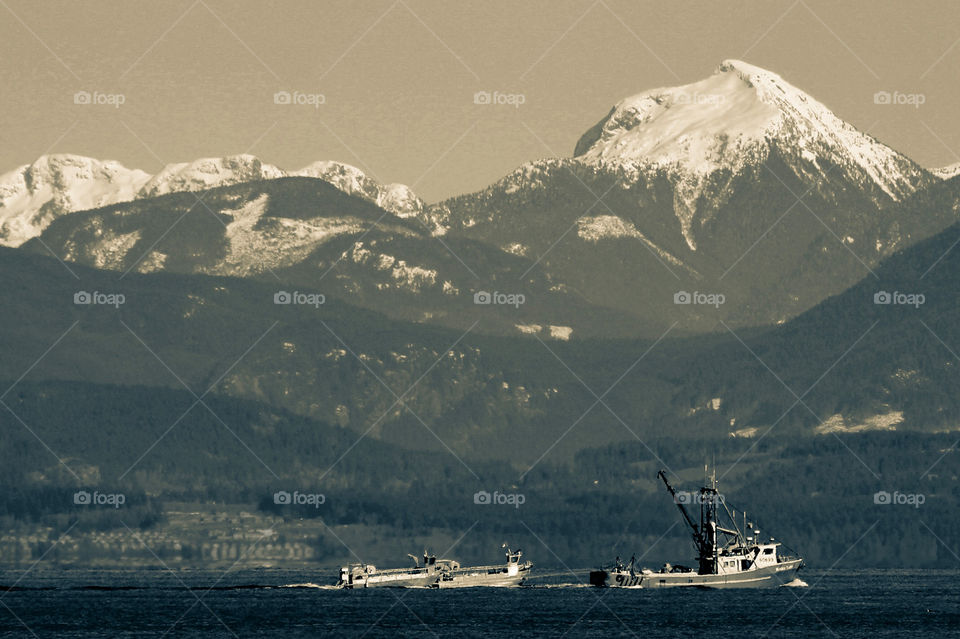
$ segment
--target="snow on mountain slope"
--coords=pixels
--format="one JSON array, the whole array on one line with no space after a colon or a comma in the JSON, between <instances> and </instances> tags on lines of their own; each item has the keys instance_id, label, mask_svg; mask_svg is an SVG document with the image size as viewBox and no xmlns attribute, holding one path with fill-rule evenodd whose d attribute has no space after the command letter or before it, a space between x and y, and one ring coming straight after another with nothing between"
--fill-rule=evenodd
<instances>
[{"instance_id":1,"label":"snow on mountain slope","mask_svg":"<svg viewBox=\"0 0 960 639\"><path fill-rule=\"evenodd\" d=\"M118 163L71 155L49 155L0 176L0 245L16 246L37 235L57 217L71 211L88 209L133 199L151 177L143 171L127 169Z\"/></svg>"},{"instance_id":2,"label":"snow on mountain slope","mask_svg":"<svg viewBox=\"0 0 960 639\"><path fill-rule=\"evenodd\" d=\"M779 75L740 61L730 60L723 62L715 74L705 80L678 87L654 89L623 100L578 142L575 154L581 160L622 171L635 180L656 173L666 173L675 189L674 207L690 249L697 248L692 228L703 195L722 199L724 176L737 176L746 166L760 166L775 151L799 177L816 179L829 170L837 172L833 179L844 179L867 191L875 191L876 201L896 201L914 192L924 183L925 171L902 155L880 143L834 115L827 107L782 79Z\"/></svg>"},{"instance_id":3,"label":"snow on mountain slope","mask_svg":"<svg viewBox=\"0 0 960 639\"><path fill-rule=\"evenodd\" d=\"M288 175L295 176L312 177L324 180L349 194L357 195L375 203L382 208L395 214L399 217L411 217L419 215L424 210L424 204L408 186L394 183L382 184L364 174L360 169L343 163L331 161L318 161Z\"/></svg>"},{"instance_id":4,"label":"snow on mountain slope","mask_svg":"<svg viewBox=\"0 0 960 639\"><path fill-rule=\"evenodd\" d=\"M931 173L940 178L945 180L960 175L960 162L943 167L930 169Z\"/></svg>"},{"instance_id":5,"label":"snow on mountain slope","mask_svg":"<svg viewBox=\"0 0 960 639\"><path fill-rule=\"evenodd\" d=\"M17 246L38 235L56 218L67 213L176 192L194 191L246 182L294 176L314 177L325 181L348 193L361 197L400 217L418 216L424 209L424 203L406 185L394 184L382 185L355 167L337 162L317 162L297 171L287 172L250 155L239 155L220 158L205 158L186 163L170 164L153 176L142 171L127 169L118 163L69 154L56 154L41 157L32 164L22 166L0 177L0 245Z\"/></svg>"},{"instance_id":6,"label":"snow on mountain slope","mask_svg":"<svg viewBox=\"0 0 960 639\"><path fill-rule=\"evenodd\" d=\"M153 197L173 192L193 191L258 180L284 177L285 173L277 167L263 163L257 158L251 155L237 155L220 158L205 158L186 163L169 164L150 179L137 196L142 197Z\"/></svg>"}]
</instances>

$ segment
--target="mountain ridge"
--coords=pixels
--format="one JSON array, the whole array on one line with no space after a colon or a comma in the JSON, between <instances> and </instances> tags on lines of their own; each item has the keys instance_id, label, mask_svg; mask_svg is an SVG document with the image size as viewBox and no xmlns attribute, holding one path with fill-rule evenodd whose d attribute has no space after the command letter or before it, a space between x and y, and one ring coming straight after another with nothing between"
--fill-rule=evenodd
<instances>
[{"instance_id":1,"label":"mountain ridge","mask_svg":"<svg viewBox=\"0 0 960 639\"><path fill-rule=\"evenodd\" d=\"M169 164L153 176L139 169L129 169L118 162L71 154L50 154L0 175L0 245L17 246L41 234L54 219L69 213L124 202L155 197L175 192L194 191L249 182L299 176L321 179L348 193L361 197L400 217L412 217L420 214L425 204L407 186L400 184L381 184L353 165L332 161L317 161L295 171L285 171L250 154L203 158L188 162Z\"/></svg>"}]
</instances>

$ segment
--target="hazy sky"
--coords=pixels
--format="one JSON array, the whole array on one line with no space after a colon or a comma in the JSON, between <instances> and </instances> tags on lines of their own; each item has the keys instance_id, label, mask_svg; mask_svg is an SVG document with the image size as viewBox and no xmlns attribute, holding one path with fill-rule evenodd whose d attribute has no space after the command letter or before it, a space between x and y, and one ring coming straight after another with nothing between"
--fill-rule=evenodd
<instances>
[{"instance_id":1,"label":"hazy sky","mask_svg":"<svg viewBox=\"0 0 960 639\"><path fill-rule=\"evenodd\" d=\"M960 2L935 2L638 2L634 0L440 2L431 0L376 0L348 2L228 2L221 0L47 2L0 0L0 119L0 173L54 151L111 159L154 173L165 163L246 152L290 170L323 158L355 164L382 181L410 183L428 202L484 187L527 160L571 153L579 136L622 98L649 88L689 83L709 75L724 58L739 58L774 71L832 108L838 115L928 167L960 162ZM874 104L874 93L882 90L924 95L921 106ZM523 95L523 105L477 105L473 97L478 90ZM300 92L303 104L274 104L277 91ZM74 104L75 92L99 92L103 104Z\"/></svg>"}]
</instances>

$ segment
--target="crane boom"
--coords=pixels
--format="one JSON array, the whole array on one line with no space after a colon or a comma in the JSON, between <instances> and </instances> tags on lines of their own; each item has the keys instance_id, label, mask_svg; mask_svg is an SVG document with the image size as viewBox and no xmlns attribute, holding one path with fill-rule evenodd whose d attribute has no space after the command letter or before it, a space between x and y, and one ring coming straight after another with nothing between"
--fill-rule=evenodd
<instances>
[{"instance_id":1,"label":"crane boom","mask_svg":"<svg viewBox=\"0 0 960 639\"><path fill-rule=\"evenodd\" d=\"M657 476L664 484L691 530L695 545L699 553L702 549L702 541L699 529L690 516L682 502L677 497L677 493L670 484L667 478L664 470L659 470Z\"/></svg>"}]
</instances>

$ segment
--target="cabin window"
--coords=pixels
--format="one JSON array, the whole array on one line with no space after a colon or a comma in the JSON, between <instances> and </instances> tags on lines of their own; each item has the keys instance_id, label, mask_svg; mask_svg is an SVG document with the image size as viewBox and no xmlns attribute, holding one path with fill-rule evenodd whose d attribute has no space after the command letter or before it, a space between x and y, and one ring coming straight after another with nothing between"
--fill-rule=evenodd
<instances>
[{"instance_id":1,"label":"cabin window","mask_svg":"<svg viewBox=\"0 0 960 639\"><path fill-rule=\"evenodd\" d=\"M773 554L773 548L765 548L763 554L768 555Z\"/></svg>"}]
</instances>

